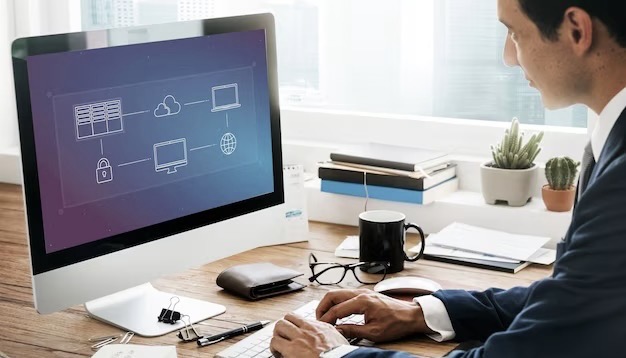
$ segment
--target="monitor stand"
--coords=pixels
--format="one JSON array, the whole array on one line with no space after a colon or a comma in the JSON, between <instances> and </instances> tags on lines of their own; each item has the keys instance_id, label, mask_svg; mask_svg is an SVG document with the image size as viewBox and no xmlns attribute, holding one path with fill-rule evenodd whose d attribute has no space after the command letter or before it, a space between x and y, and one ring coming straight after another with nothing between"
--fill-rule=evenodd
<instances>
[{"instance_id":1,"label":"monitor stand","mask_svg":"<svg viewBox=\"0 0 626 358\"><path fill-rule=\"evenodd\" d=\"M190 317L191 324L196 323L225 312L225 306L169 293L158 291L149 282L102 298L85 303L85 308L92 317L136 334L147 337L157 337L184 328L187 322L186 318L179 320L174 325L157 321L163 308L167 309L172 302L173 297L177 297L180 301L175 305L174 310Z\"/></svg>"}]
</instances>

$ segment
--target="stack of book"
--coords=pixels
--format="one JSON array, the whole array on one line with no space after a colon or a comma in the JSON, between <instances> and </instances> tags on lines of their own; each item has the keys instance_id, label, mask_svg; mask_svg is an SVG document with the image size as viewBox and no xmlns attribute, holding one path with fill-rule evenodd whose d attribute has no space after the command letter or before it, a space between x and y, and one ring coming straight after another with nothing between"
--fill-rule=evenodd
<instances>
[{"instance_id":1,"label":"stack of book","mask_svg":"<svg viewBox=\"0 0 626 358\"><path fill-rule=\"evenodd\" d=\"M456 167L450 161L449 156L445 153L422 149L374 143L348 147L331 153L330 157L331 161L320 163L318 170L318 174L321 180L321 190L324 192L420 204L428 204L458 189L458 180L456 176Z\"/></svg>"}]
</instances>

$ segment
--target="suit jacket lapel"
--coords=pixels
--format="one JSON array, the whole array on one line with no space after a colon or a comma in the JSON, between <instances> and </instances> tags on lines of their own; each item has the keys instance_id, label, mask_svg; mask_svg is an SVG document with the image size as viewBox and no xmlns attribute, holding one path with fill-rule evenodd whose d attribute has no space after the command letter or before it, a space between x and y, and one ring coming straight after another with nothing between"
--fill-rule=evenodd
<instances>
[{"instance_id":1,"label":"suit jacket lapel","mask_svg":"<svg viewBox=\"0 0 626 358\"><path fill-rule=\"evenodd\" d=\"M588 187L593 184L596 178L603 173L603 172L618 155L623 154L624 150L624 146L626 139L626 110L625 108L613 127L609 135L597 162L590 176L587 186Z\"/></svg>"}]
</instances>

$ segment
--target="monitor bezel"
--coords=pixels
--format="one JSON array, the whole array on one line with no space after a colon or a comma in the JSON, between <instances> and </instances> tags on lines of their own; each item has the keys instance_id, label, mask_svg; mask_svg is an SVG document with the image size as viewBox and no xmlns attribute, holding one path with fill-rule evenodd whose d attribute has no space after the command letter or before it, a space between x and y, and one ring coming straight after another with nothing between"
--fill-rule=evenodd
<instances>
[{"instance_id":1,"label":"monitor bezel","mask_svg":"<svg viewBox=\"0 0 626 358\"><path fill-rule=\"evenodd\" d=\"M13 65L18 117L27 228L33 274L36 275L164 238L284 203L278 86L274 16L268 13L164 24L40 36L16 39L12 45ZM159 38L152 38L148 41L133 41L132 44L147 43L236 32L260 30L265 30L268 87L270 103L270 119L274 185L273 192L217 208L207 210L74 247L46 254L36 149L35 145L28 74L26 60L28 56L129 45L119 40L125 33L138 30L159 30ZM95 38L118 39L114 44L87 45L87 37ZM181 35L180 30L186 28L193 29L189 34ZM166 31L170 28L177 31Z\"/></svg>"}]
</instances>

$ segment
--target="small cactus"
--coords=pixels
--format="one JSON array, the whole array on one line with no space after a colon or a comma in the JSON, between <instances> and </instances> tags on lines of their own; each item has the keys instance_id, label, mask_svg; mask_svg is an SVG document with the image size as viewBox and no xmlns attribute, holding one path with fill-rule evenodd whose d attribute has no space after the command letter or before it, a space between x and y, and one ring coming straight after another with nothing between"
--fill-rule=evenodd
<instances>
[{"instance_id":1,"label":"small cactus","mask_svg":"<svg viewBox=\"0 0 626 358\"><path fill-rule=\"evenodd\" d=\"M580 162L576 162L572 159L568 157L556 157L551 159L546 163L545 174L547 180L550 188L554 190L567 190L572 188L578 169Z\"/></svg>"},{"instance_id":2,"label":"small cactus","mask_svg":"<svg viewBox=\"0 0 626 358\"><path fill-rule=\"evenodd\" d=\"M491 146L493 162L491 167L503 169L527 169L533 166L535 159L541 150L539 144L543 138L544 133L533 134L529 141L523 146L523 139L524 133L519 133L519 122L517 118L513 118L511 128L505 131L505 135L501 143L495 146Z\"/></svg>"}]
</instances>

